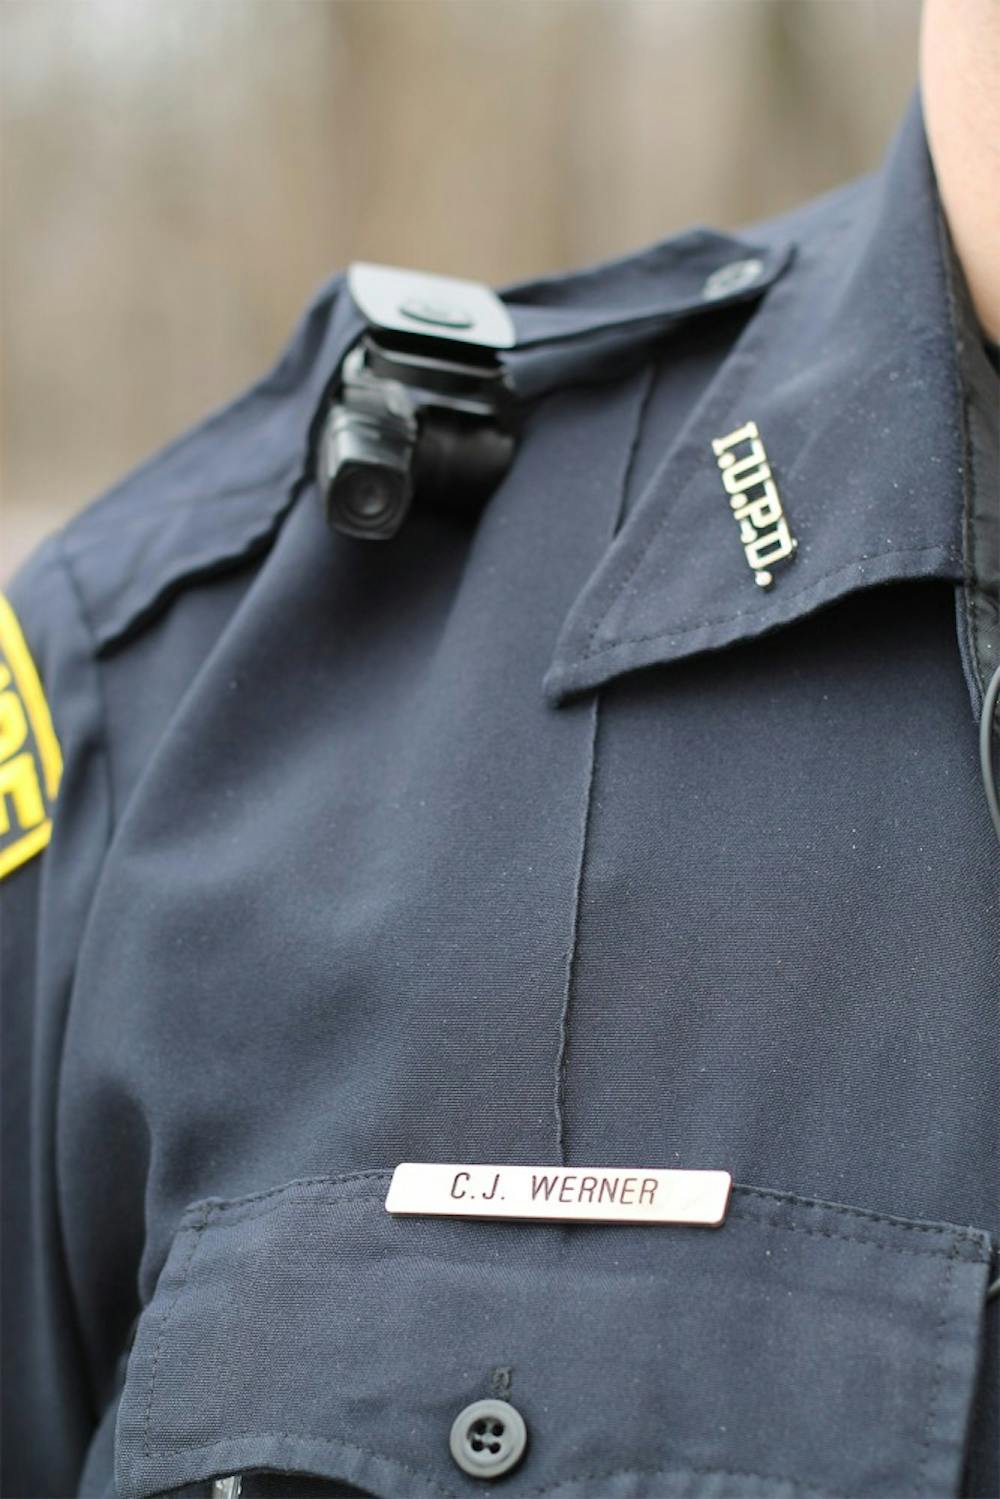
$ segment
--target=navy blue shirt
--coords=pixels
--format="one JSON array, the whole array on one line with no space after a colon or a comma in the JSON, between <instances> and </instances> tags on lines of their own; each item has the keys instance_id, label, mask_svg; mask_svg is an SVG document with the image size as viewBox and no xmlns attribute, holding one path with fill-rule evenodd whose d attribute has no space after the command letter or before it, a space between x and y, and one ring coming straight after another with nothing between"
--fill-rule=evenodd
<instances>
[{"instance_id":1,"label":"navy blue shirt","mask_svg":"<svg viewBox=\"0 0 1000 1499\"><path fill-rule=\"evenodd\" d=\"M64 763L48 844L5 878L5 1495L209 1493L214 1479L238 1478L244 1495L364 1493L412 1499L485 1493L451 1458L448 1431L465 1404L499 1393L523 1415L529 1446L501 1492L568 1499L995 1494L996 1301L985 1300L998 1224L998 855L978 779L975 720L998 649L995 387L944 232L916 104L879 174L738 237L698 229L610 264L505 290L518 341L506 360L525 415L516 460L480 517L464 521L419 504L393 543L361 544L327 530L313 479L315 435L341 360L364 325L339 277L316 298L276 370L83 512L24 567L10 594L49 704ZM737 1186L720 1229L390 1218L382 1202L399 1161L730 1170Z\"/></svg>"}]
</instances>

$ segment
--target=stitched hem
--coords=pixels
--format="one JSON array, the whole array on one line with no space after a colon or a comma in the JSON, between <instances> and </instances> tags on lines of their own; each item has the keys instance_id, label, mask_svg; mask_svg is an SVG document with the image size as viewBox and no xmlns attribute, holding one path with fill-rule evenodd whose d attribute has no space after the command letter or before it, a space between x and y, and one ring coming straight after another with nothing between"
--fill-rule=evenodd
<instances>
[{"instance_id":1,"label":"stitched hem","mask_svg":"<svg viewBox=\"0 0 1000 1499\"><path fill-rule=\"evenodd\" d=\"M560 1162L566 1164L566 1124L565 1113L569 1039L569 1024L578 964L582 897L592 816L597 764L597 748L600 718L600 697L598 693L592 705L588 765L584 790L569 945L566 962L564 997L560 1017L555 1069L553 1105L555 1118L556 1150ZM656 365L650 362L639 376L638 405L621 475L612 533L617 532L624 514L629 483L637 454L646 414L655 383Z\"/></svg>"},{"instance_id":2,"label":"stitched hem","mask_svg":"<svg viewBox=\"0 0 1000 1499\"><path fill-rule=\"evenodd\" d=\"M636 635L623 635L603 645L590 648L580 659L584 662L625 646L656 640L665 642L680 640L699 631L729 624L738 619L768 619L768 611L746 608L725 615L711 617L668 631L657 631ZM807 597L825 584L844 575L858 572L864 563L899 557L924 555L937 553L946 561L961 565L961 559L941 542L917 547L893 549L868 554L864 554L820 576L798 590L784 593L781 600L782 605L797 599ZM858 588L874 585L885 580L879 576L869 580L861 576L858 581ZM771 617L775 626L789 622L782 613L775 611Z\"/></svg>"}]
</instances>

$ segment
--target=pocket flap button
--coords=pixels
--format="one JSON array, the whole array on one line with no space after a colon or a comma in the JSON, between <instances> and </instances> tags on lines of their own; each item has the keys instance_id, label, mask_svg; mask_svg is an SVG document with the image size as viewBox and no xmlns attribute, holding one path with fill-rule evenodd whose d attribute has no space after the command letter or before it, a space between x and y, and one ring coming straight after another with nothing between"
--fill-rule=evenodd
<instances>
[{"instance_id":1,"label":"pocket flap button","mask_svg":"<svg viewBox=\"0 0 1000 1499\"><path fill-rule=\"evenodd\" d=\"M470 1404L459 1413L452 1426L450 1436L450 1451L455 1462L464 1473L483 1479L495 1479L510 1471L521 1460L527 1445L527 1429L521 1414L509 1403L496 1399L485 1399Z\"/></svg>"}]
</instances>

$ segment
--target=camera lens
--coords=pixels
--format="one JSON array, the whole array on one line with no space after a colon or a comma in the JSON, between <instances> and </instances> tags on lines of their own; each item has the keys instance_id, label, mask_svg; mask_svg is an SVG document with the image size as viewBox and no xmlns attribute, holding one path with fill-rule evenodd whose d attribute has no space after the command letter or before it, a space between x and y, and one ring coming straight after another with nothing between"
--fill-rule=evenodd
<instances>
[{"instance_id":1,"label":"camera lens","mask_svg":"<svg viewBox=\"0 0 1000 1499\"><path fill-rule=\"evenodd\" d=\"M378 470L360 470L349 478L340 501L343 512L361 524L379 524L393 505L394 498L387 488Z\"/></svg>"},{"instance_id":2,"label":"camera lens","mask_svg":"<svg viewBox=\"0 0 1000 1499\"><path fill-rule=\"evenodd\" d=\"M408 510L411 488L408 475L396 468L386 465L353 461L345 464L330 482L327 497L328 515L335 528L347 534L387 540L397 532Z\"/></svg>"}]
</instances>

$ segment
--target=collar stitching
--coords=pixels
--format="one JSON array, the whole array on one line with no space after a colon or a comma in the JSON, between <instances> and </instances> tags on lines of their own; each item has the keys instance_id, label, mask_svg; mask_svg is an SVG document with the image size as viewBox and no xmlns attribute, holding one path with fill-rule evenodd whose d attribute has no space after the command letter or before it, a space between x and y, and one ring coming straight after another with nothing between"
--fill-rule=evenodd
<instances>
[{"instance_id":1,"label":"collar stitching","mask_svg":"<svg viewBox=\"0 0 1000 1499\"><path fill-rule=\"evenodd\" d=\"M707 618L671 631L656 631L638 635L623 635L602 646L588 648L581 659L589 660L625 645L642 643L653 640L676 640L706 628L727 624L741 618L759 619L772 613L776 623L782 621L782 616L775 610L746 608L726 615ZM860 564L885 558L932 553L944 554L945 559L961 564L962 559L950 548L938 543L908 548L892 548L873 553L860 555L849 562L819 576L798 590L785 592L782 596L782 601L790 601L807 595L816 590L820 585L844 574L855 572Z\"/></svg>"}]
</instances>

